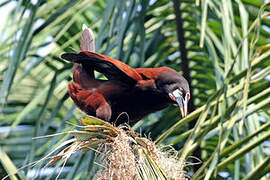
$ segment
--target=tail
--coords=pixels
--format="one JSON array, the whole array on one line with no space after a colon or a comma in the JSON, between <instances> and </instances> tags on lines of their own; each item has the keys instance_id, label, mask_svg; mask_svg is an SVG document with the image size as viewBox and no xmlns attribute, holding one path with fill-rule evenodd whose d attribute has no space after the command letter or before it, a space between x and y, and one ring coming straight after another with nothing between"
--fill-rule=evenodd
<instances>
[{"instance_id":1,"label":"tail","mask_svg":"<svg viewBox=\"0 0 270 180\"><path fill-rule=\"evenodd\" d=\"M136 84L138 80L142 79L141 75L134 69L122 62L93 52L86 51L82 51L78 54L72 53L66 53L61 55L61 59L62 58L71 62L81 64L84 69L93 69L103 74L110 80L117 80L125 83L132 84Z\"/></svg>"}]
</instances>

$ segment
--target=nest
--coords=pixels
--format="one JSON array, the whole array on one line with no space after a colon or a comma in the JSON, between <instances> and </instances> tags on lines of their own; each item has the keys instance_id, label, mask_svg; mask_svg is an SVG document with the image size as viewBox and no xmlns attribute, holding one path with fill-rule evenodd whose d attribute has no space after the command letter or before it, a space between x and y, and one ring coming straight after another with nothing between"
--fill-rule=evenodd
<instances>
[{"instance_id":1,"label":"nest","mask_svg":"<svg viewBox=\"0 0 270 180\"><path fill-rule=\"evenodd\" d=\"M100 162L98 164L103 168L96 174L97 180L133 180L156 179L167 179L184 180L188 179L185 171L184 170L184 164L180 164L179 158L177 152L172 147L166 148L157 147L151 140L137 135L130 127L126 126L114 127L116 126L99 119L89 116L84 119L81 122L84 126L77 126L79 130L70 131L70 133L74 138L68 141L71 143L59 153L57 155L53 156L48 165L52 165L60 160L67 159L73 154L79 150L85 152L91 150L95 150L98 156L102 157Z\"/></svg>"}]
</instances>

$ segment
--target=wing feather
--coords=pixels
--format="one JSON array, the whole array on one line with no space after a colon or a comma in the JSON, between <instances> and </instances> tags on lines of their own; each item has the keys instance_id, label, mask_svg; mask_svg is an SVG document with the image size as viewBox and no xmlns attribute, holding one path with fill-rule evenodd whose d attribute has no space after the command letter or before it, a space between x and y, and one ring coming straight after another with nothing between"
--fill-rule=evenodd
<instances>
[{"instance_id":1,"label":"wing feather","mask_svg":"<svg viewBox=\"0 0 270 180\"><path fill-rule=\"evenodd\" d=\"M122 62L100 54L92 52L86 51L81 51L81 52L77 54L73 53L66 53L61 56L64 59L72 62L81 64L87 68L92 68L97 71L105 75L108 79L113 80L118 80L126 83L135 84L140 80L142 79L141 75L134 69Z\"/></svg>"}]
</instances>

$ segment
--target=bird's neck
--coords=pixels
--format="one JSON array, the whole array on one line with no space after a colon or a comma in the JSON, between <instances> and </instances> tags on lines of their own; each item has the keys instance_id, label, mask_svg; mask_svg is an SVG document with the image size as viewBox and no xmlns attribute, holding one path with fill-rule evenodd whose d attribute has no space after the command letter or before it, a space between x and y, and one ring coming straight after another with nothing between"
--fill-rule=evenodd
<instances>
[{"instance_id":1,"label":"bird's neck","mask_svg":"<svg viewBox=\"0 0 270 180\"><path fill-rule=\"evenodd\" d=\"M157 87L154 79L150 79L148 80L140 80L136 85L136 90L138 95L140 94L143 98L144 96L143 100L151 99L151 101L159 102L163 104L168 104L170 103L170 99L167 96L167 94L162 93Z\"/></svg>"}]
</instances>

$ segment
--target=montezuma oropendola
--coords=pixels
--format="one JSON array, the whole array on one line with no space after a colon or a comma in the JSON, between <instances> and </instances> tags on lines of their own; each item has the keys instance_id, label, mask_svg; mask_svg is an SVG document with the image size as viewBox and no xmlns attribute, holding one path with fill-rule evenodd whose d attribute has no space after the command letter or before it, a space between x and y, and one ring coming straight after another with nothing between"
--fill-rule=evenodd
<instances>
[{"instance_id":1,"label":"montezuma oropendola","mask_svg":"<svg viewBox=\"0 0 270 180\"><path fill-rule=\"evenodd\" d=\"M122 62L103 55L87 51L82 51L77 54L75 53L66 53L61 56L64 59L74 63L73 72L73 83L69 84L68 88L70 96L78 107L83 111L89 115L95 116L107 121L121 123L126 121L135 122L141 119L145 116L151 113L162 109L166 107L170 104L178 104L182 117L187 116L187 107L190 96L189 85L185 78L176 71L168 67L148 68L137 68L135 69ZM109 80L104 80L96 79L94 75L94 70L95 70L103 74ZM124 112L127 114L129 118L123 118L123 116L118 116Z\"/></svg>"}]
</instances>

